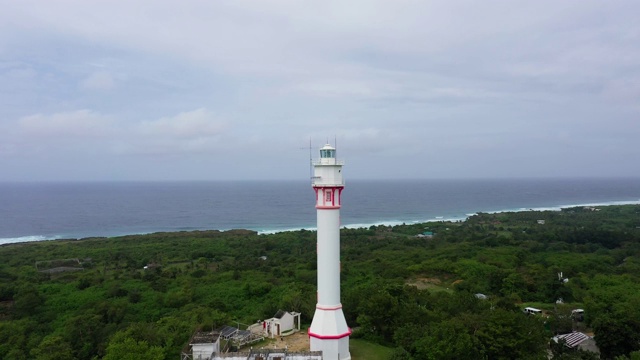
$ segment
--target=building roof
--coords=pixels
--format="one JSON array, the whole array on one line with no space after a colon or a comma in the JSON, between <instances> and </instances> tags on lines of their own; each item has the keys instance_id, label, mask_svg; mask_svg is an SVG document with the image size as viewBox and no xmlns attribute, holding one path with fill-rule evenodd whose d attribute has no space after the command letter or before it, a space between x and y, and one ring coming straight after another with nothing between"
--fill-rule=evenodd
<instances>
[{"instance_id":1,"label":"building roof","mask_svg":"<svg viewBox=\"0 0 640 360\"><path fill-rule=\"evenodd\" d=\"M237 328L228 326L224 326L219 330L220 334L223 338L227 339L239 330Z\"/></svg>"},{"instance_id":2,"label":"building roof","mask_svg":"<svg viewBox=\"0 0 640 360\"><path fill-rule=\"evenodd\" d=\"M194 333L189 343L192 344L214 343L219 339L220 333L219 333L215 331L211 332L198 332Z\"/></svg>"},{"instance_id":3,"label":"building roof","mask_svg":"<svg viewBox=\"0 0 640 360\"><path fill-rule=\"evenodd\" d=\"M560 340L564 340L565 341L565 345L570 348L574 348L580 344L582 342L590 338L586 335L584 333L578 332L574 332L572 333L565 334L554 336L553 340L557 342Z\"/></svg>"},{"instance_id":4,"label":"building roof","mask_svg":"<svg viewBox=\"0 0 640 360\"><path fill-rule=\"evenodd\" d=\"M273 318L280 319L288 312L282 310L278 310L278 311L273 317Z\"/></svg>"}]
</instances>

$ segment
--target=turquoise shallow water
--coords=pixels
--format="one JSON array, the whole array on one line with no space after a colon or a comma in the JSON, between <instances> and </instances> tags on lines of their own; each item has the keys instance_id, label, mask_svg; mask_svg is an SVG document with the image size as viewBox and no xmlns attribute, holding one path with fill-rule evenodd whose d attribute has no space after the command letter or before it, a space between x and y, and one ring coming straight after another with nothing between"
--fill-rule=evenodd
<instances>
[{"instance_id":1,"label":"turquoise shallow water","mask_svg":"<svg viewBox=\"0 0 640 360\"><path fill-rule=\"evenodd\" d=\"M97 236L111 236L166 231L245 228L263 232L271 232L315 227L314 193L307 181L277 181L263 182L244 181L236 182L37 183L0 183L0 244L6 243L63 238L77 238ZM342 225L355 227L431 220L462 219L475 212L516 211L531 209L557 209L574 205L640 203L640 179L518 179L514 180L449 180L347 181L341 213Z\"/></svg>"}]
</instances>

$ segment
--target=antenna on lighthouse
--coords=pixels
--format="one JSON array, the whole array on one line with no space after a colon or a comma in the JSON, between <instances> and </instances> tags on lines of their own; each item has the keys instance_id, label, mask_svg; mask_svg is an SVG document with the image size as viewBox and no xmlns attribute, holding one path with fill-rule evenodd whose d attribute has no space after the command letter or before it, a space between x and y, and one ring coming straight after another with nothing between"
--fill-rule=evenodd
<instances>
[{"instance_id":1,"label":"antenna on lighthouse","mask_svg":"<svg viewBox=\"0 0 640 360\"><path fill-rule=\"evenodd\" d=\"M335 152L335 156L336 160L338 158L337 151L337 137L338 136L334 135L334 142Z\"/></svg>"},{"instance_id":2,"label":"antenna on lighthouse","mask_svg":"<svg viewBox=\"0 0 640 360\"><path fill-rule=\"evenodd\" d=\"M312 147L312 140L310 136L309 140L309 144L308 148L309 152L309 179L312 180L313 178L313 166ZM307 149L307 147L302 147L298 149L302 149L301 150Z\"/></svg>"}]
</instances>

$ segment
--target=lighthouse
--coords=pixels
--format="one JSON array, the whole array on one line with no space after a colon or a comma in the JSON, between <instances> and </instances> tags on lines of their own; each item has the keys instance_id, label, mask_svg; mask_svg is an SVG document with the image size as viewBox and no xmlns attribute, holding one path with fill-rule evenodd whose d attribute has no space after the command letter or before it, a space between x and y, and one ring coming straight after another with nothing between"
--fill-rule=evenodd
<instances>
[{"instance_id":1,"label":"lighthouse","mask_svg":"<svg viewBox=\"0 0 640 360\"><path fill-rule=\"evenodd\" d=\"M320 149L320 159L313 162L314 174L311 182L316 195L317 223L317 303L311 326L308 331L311 351L323 351L323 360L347 360L351 359L349 351L349 337L352 330L347 326L340 300L340 218L341 196L344 185L342 174L343 162L336 159L336 149L328 144Z\"/></svg>"}]
</instances>

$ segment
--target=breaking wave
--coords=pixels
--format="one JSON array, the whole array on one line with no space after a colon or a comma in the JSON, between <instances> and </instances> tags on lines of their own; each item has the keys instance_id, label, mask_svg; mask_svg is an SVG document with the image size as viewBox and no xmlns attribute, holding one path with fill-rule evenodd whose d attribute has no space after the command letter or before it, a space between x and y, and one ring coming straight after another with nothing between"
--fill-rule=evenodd
<instances>
[{"instance_id":1,"label":"breaking wave","mask_svg":"<svg viewBox=\"0 0 640 360\"><path fill-rule=\"evenodd\" d=\"M0 245L14 243L41 241L54 240L62 238L61 236L54 236L34 235L30 235L32 236L27 236L7 238L0 238Z\"/></svg>"}]
</instances>

